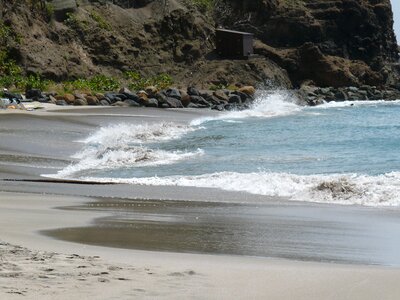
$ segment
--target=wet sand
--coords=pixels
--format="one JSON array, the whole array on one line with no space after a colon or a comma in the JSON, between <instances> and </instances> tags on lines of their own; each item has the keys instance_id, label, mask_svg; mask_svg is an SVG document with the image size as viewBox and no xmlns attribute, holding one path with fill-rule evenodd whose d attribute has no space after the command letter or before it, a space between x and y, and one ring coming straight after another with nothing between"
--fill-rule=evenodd
<instances>
[{"instance_id":1,"label":"wet sand","mask_svg":"<svg viewBox=\"0 0 400 300\"><path fill-rule=\"evenodd\" d=\"M23 295L28 299L69 299L73 298L94 299L311 299L396 299L400 296L398 260L399 211L395 209L373 209L302 203L290 203L282 199L274 199L242 193L232 193L211 189L114 185L84 185L47 182L11 181L0 180L0 253L0 299L17 299ZM187 121L205 114L200 111L178 111L107 109L63 110L59 112L9 113L0 115L0 179L39 179L40 174L54 172L70 163L70 156L80 148L79 140L98 127L117 122ZM330 254L335 254L332 260L340 263L318 263L314 261L329 261ZM272 259L268 257L290 258L290 260ZM376 263L382 266L365 266Z\"/></svg>"}]
</instances>

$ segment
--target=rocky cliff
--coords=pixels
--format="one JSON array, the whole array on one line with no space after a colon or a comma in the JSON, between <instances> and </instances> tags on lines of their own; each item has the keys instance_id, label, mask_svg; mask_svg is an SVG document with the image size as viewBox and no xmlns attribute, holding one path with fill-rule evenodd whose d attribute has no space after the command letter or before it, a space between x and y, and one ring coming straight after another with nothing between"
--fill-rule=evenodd
<instances>
[{"instance_id":1,"label":"rocky cliff","mask_svg":"<svg viewBox=\"0 0 400 300\"><path fill-rule=\"evenodd\" d=\"M225 0L203 1L188 0L92 1L76 0L63 1L62 7L58 7L57 1L8 0L3 2L1 12L3 16L2 27L7 33L7 39L3 36L2 52L7 53L7 57L16 61L27 74L33 73L55 80L85 77L100 73L117 76L128 70L135 70L146 76L164 72L172 75L176 82L204 87L211 85L227 85L239 82L250 84L269 82L286 87L299 86L305 82L313 82L319 86L397 85L400 71L397 45L393 30L393 20L390 0ZM220 26L255 33L255 50L258 56L248 60L221 60L214 54L215 39L214 28Z\"/></svg>"}]
</instances>

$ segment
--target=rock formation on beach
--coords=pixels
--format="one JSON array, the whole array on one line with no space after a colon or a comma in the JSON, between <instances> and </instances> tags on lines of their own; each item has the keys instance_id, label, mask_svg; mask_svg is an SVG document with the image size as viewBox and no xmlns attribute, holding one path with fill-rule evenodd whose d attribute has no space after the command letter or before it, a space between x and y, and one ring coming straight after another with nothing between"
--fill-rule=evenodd
<instances>
[{"instance_id":1,"label":"rock formation on beach","mask_svg":"<svg viewBox=\"0 0 400 300\"><path fill-rule=\"evenodd\" d=\"M2 53L7 53L8 58L16 61L26 74L38 74L43 77L57 81L88 77L98 74L120 77L125 71L134 70L145 76L153 76L163 72L171 75L177 84L183 86L195 85L200 88L208 88L212 85L225 87L236 83L256 85L262 83L274 84L286 88L297 88L306 83L321 87L374 86L399 88L399 54L393 27L393 19L390 0L155 0L115 1L95 0L41 1L9 0L0 2L2 18L0 37L5 42L4 31L7 31L7 42L0 46ZM215 30L217 26L249 32L255 34L255 57L248 60L229 60L219 58L215 52Z\"/></svg>"}]
</instances>

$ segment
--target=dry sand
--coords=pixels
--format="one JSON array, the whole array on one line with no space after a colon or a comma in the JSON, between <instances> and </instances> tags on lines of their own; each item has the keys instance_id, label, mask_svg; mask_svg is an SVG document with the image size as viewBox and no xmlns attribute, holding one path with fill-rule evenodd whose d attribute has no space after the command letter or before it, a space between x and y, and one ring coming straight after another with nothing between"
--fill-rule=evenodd
<instances>
[{"instance_id":1,"label":"dry sand","mask_svg":"<svg viewBox=\"0 0 400 300\"><path fill-rule=\"evenodd\" d=\"M395 268L302 262L251 257L168 253L117 249L70 243L51 239L38 233L39 230L63 227L76 227L89 224L100 214L87 211L73 211L53 209L57 207L77 204L97 200L88 196L97 196L95 191L85 192L84 186L71 192L65 185L46 183L35 184L12 182L1 182L0 190L0 299L283 299L364 299L400 299L400 270ZM111 120L151 120L170 119L183 121L201 115L197 112L170 111L166 113L155 110L139 110L128 114L119 110L101 110L93 109L89 117L81 119L82 110L57 112L23 112L21 117L15 118L16 113L0 115L0 130L8 126L17 130L27 125L20 122L29 119L33 133L40 126L51 124L55 130L64 126L75 129L77 119L82 135ZM49 154L37 144L32 144L29 140L18 142L11 134L0 135L0 154L13 153L23 153L41 158L65 159L78 148L70 140L59 145L49 145ZM1 178L36 178L42 170L21 164L17 166L6 162L2 164L0 172ZM124 195L131 188L114 186L107 193ZM139 196L144 196L150 189L139 189ZM185 198L184 192L174 191L178 198ZM173 195L173 191L165 187L164 192ZM107 186L97 190L106 194ZM244 195L239 193L232 193L238 198Z\"/></svg>"}]
</instances>

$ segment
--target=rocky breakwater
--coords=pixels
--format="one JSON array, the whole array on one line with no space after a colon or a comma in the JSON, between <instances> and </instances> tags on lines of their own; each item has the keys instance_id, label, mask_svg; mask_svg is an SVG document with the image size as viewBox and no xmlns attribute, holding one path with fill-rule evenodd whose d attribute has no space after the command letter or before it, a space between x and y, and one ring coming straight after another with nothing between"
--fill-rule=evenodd
<instances>
[{"instance_id":1,"label":"rocky breakwater","mask_svg":"<svg viewBox=\"0 0 400 300\"><path fill-rule=\"evenodd\" d=\"M364 85L360 87L356 87L352 86L348 87L320 87L303 85L300 89L295 92L301 104L310 106L314 106L333 101L355 101L378 100L384 100L389 101L396 100L400 100L400 90L388 87L383 89L375 86Z\"/></svg>"},{"instance_id":2,"label":"rocky breakwater","mask_svg":"<svg viewBox=\"0 0 400 300\"><path fill-rule=\"evenodd\" d=\"M199 90L194 87L189 87L186 89L180 89L172 88L160 90L153 86L150 86L143 90L133 92L127 88L122 88L118 91L114 92L98 93L87 93L79 92L60 94L52 92L43 92L37 89L28 89L24 95L6 92L4 95L10 105L14 105L23 102L35 101L63 106L88 106L140 107L167 108L207 108L221 111L226 110L242 110L250 108L255 98L254 96L256 89L252 86L238 86L234 90L222 89L213 91L207 90Z\"/></svg>"}]
</instances>

